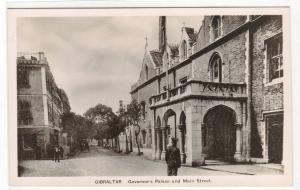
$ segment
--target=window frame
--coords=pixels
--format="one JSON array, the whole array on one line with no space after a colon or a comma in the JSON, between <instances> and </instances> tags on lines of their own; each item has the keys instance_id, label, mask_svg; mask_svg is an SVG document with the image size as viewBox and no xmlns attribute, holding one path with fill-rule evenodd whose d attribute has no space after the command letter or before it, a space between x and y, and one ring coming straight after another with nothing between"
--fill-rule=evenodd
<instances>
[{"instance_id":1,"label":"window frame","mask_svg":"<svg viewBox=\"0 0 300 190\"><path fill-rule=\"evenodd\" d=\"M146 63L145 68L146 80L149 80L149 69L147 64Z\"/></svg>"},{"instance_id":2,"label":"window frame","mask_svg":"<svg viewBox=\"0 0 300 190\"><path fill-rule=\"evenodd\" d=\"M18 88L30 88L30 81L29 77L30 71L24 67L19 67L17 71L18 71L17 74L17 84Z\"/></svg>"},{"instance_id":3,"label":"window frame","mask_svg":"<svg viewBox=\"0 0 300 190\"><path fill-rule=\"evenodd\" d=\"M211 58L209 63L210 79L211 82L221 83L222 81L222 60L221 56L217 53L214 53ZM219 76L215 76L216 70L218 75ZM217 71L215 65L217 64Z\"/></svg>"},{"instance_id":4,"label":"window frame","mask_svg":"<svg viewBox=\"0 0 300 190\"><path fill-rule=\"evenodd\" d=\"M21 125L31 125L33 122L33 118L31 110L31 105L29 101L23 100L18 100L18 109L17 107L18 115L18 124Z\"/></svg>"},{"instance_id":5,"label":"window frame","mask_svg":"<svg viewBox=\"0 0 300 190\"><path fill-rule=\"evenodd\" d=\"M264 41L264 52L265 56L264 63L265 61L264 75L265 73L264 82L266 86L267 86L280 83L283 82L284 72L283 50L283 36L281 31L280 33L276 34L269 38ZM278 64L282 66L277 67L280 69L276 72L279 72L279 77L274 78L270 77L272 76L272 71L271 62L272 58L279 58L279 61L282 62ZM280 43L279 48L280 46L279 54L274 56L272 56L271 51L270 45L271 47L272 43L276 43L276 40L279 40ZM280 76L280 73L282 73L282 76Z\"/></svg>"},{"instance_id":6,"label":"window frame","mask_svg":"<svg viewBox=\"0 0 300 190\"><path fill-rule=\"evenodd\" d=\"M211 18L211 22L209 28L210 26L210 42L212 42L218 39L223 35L223 32L222 27L223 29L222 22L222 16L220 15L216 15ZM217 26L214 26L214 22L217 18L218 24L217 22ZM215 35L216 33L216 29L217 31L217 36Z\"/></svg>"},{"instance_id":7,"label":"window frame","mask_svg":"<svg viewBox=\"0 0 300 190\"><path fill-rule=\"evenodd\" d=\"M187 50L188 52L187 44L186 40L183 40L182 43L182 52L183 50L182 55L182 59L183 61L187 59L188 55L188 54Z\"/></svg>"}]
</instances>

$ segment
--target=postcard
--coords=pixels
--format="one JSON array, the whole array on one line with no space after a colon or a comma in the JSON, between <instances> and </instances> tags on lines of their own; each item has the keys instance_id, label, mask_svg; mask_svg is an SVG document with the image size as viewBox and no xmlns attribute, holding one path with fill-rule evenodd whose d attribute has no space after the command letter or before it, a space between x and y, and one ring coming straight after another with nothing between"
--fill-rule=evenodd
<instances>
[{"instance_id":1,"label":"postcard","mask_svg":"<svg viewBox=\"0 0 300 190\"><path fill-rule=\"evenodd\" d=\"M96 8L8 9L9 150L10 185L15 186L70 186L185 187L287 187L292 185L293 180L291 100L290 20L289 7L258 8L146 8Z\"/></svg>"}]
</instances>

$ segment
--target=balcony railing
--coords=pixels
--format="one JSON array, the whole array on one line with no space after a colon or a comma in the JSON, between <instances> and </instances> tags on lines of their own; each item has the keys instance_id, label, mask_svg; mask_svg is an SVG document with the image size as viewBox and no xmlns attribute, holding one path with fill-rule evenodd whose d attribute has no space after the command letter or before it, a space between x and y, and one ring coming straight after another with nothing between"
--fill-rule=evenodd
<instances>
[{"instance_id":1,"label":"balcony railing","mask_svg":"<svg viewBox=\"0 0 300 190\"><path fill-rule=\"evenodd\" d=\"M197 96L200 98L207 98L211 99L218 98L246 98L246 84L223 83L209 82L205 82L197 80L190 80L186 82L186 83L164 92L156 95L154 95L149 98L149 102L151 106L159 105L168 101L178 100L178 99L189 96Z\"/></svg>"}]
</instances>

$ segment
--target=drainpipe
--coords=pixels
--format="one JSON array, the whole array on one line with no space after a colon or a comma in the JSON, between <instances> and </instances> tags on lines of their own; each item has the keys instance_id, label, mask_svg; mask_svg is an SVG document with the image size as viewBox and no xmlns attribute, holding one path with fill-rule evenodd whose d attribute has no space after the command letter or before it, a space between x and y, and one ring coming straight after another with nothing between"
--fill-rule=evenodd
<instances>
[{"instance_id":1,"label":"drainpipe","mask_svg":"<svg viewBox=\"0 0 300 190\"><path fill-rule=\"evenodd\" d=\"M251 143L251 131L252 123L251 119L252 113L251 114L252 107L251 109L252 103L252 78L253 71L252 73L253 65L253 41L253 25L251 24L248 30L247 36L248 40L248 51L247 53L248 59L247 82L247 121L246 125L247 129L246 131L248 135L247 142L246 141L247 145L246 158L249 162L250 161ZM252 23L250 20L250 15L247 16L247 21L251 23Z\"/></svg>"}]
</instances>

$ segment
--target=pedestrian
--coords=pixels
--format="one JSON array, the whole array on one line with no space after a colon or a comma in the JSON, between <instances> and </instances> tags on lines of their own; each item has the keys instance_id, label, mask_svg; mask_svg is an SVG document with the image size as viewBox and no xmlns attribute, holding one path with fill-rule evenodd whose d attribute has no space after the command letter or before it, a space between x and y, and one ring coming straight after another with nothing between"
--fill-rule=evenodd
<instances>
[{"instance_id":1,"label":"pedestrian","mask_svg":"<svg viewBox=\"0 0 300 190\"><path fill-rule=\"evenodd\" d=\"M54 150L54 159L56 163L56 161L60 162L59 158L60 150L59 152L59 148L57 145Z\"/></svg>"},{"instance_id":2,"label":"pedestrian","mask_svg":"<svg viewBox=\"0 0 300 190\"><path fill-rule=\"evenodd\" d=\"M62 146L60 146L59 149L59 151L61 159L63 159L64 155L64 150Z\"/></svg>"},{"instance_id":3,"label":"pedestrian","mask_svg":"<svg viewBox=\"0 0 300 190\"><path fill-rule=\"evenodd\" d=\"M178 168L182 167L181 166L180 151L176 146L177 144L177 138L172 137L171 139L172 145L167 147L165 159L167 164L167 172L168 176L177 176Z\"/></svg>"}]
</instances>

